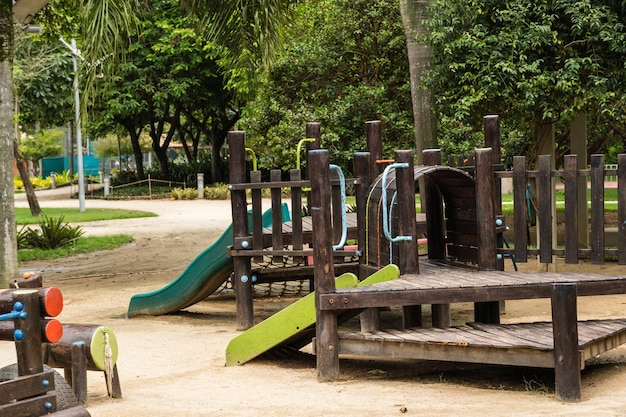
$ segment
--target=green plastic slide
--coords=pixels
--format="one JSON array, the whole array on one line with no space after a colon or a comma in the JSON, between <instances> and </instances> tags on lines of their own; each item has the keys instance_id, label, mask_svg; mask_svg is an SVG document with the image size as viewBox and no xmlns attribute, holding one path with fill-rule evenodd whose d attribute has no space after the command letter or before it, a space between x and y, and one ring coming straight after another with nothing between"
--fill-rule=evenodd
<instances>
[{"instance_id":1,"label":"green plastic slide","mask_svg":"<svg viewBox=\"0 0 626 417\"><path fill-rule=\"evenodd\" d=\"M178 311L203 300L217 290L229 277L233 269L233 260L227 256L227 247L233 243L232 223L214 243L195 258L177 278L161 289L148 293L134 295L130 301L127 314L129 318L140 315L161 315ZM263 227L271 226L272 213L270 209L262 214ZM282 209L283 213L282 222L290 220L288 208L284 203ZM249 223L251 226L251 220L249 216Z\"/></svg>"},{"instance_id":2,"label":"green plastic slide","mask_svg":"<svg viewBox=\"0 0 626 417\"><path fill-rule=\"evenodd\" d=\"M278 346L293 345L300 347L306 345L314 334L314 326L316 321L315 300L315 293L311 293L232 339L226 350L226 366L241 365L269 350ZM384 267L364 280L360 282L354 274L349 273L339 276L336 280L335 284L337 288L344 288L352 286L363 286L395 279L400 276L399 268L395 265L391 264ZM350 311L341 315L340 320L346 320L356 315L361 311Z\"/></svg>"}]
</instances>

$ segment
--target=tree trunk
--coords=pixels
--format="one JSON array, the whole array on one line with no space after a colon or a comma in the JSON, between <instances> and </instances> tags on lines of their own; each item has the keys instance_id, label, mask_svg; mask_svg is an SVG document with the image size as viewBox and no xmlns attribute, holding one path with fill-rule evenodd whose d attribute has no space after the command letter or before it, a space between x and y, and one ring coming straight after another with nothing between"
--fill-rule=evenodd
<instances>
[{"instance_id":1,"label":"tree trunk","mask_svg":"<svg viewBox=\"0 0 626 417\"><path fill-rule=\"evenodd\" d=\"M18 124L14 122L13 151L16 166L23 184L30 210L32 216L40 216L43 214L37 199L34 188L30 180L30 176L27 168L24 164L24 160L19 148L18 131ZM19 114L19 98L15 91L13 92L15 101L14 114Z\"/></svg>"},{"instance_id":2,"label":"tree trunk","mask_svg":"<svg viewBox=\"0 0 626 417\"><path fill-rule=\"evenodd\" d=\"M13 120L12 75L13 36L12 3L4 0L0 5L0 229L0 288L7 288L9 279L17 276L18 272L16 228L14 206L13 163Z\"/></svg>"},{"instance_id":3,"label":"tree trunk","mask_svg":"<svg viewBox=\"0 0 626 417\"><path fill-rule=\"evenodd\" d=\"M32 216L40 216L43 214L38 202L33 185L32 185L29 174L20 151L19 150L19 143L16 137L14 137L13 144L13 149L15 161L20 177L22 180L30 210Z\"/></svg>"},{"instance_id":4,"label":"tree trunk","mask_svg":"<svg viewBox=\"0 0 626 417\"><path fill-rule=\"evenodd\" d=\"M414 122L416 150L416 156L420 162L423 149L437 148L436 135L436 123L434 115L434 104L431 90L421 88L421 78L430 65L430 50L420 37L425 33L426 29L424 23L427 18L428 0L400 0L400 10L407 46L410 74L410 82Z\"/></svg>"}]
</instances>

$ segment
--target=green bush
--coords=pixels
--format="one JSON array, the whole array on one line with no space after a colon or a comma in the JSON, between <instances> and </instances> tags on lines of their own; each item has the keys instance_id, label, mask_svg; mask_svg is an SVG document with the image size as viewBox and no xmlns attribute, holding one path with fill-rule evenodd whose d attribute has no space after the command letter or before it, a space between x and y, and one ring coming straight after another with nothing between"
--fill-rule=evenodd
<instances>
[{"instance_id":1,"label":"green bush","mask_svg":"<svg viewBox=\"0 0 626 417\"><path fill-rule=\"evenodd\" d=\"M178 188L173 188L171 192L172 198L176 199L174 200L185 199L190 200L197 199L198 195L198 191L194 188L184 188L186 189Z\"/></svg>"},{"instance_id":2,"label":"green bush","mask_svg":"<svg viewBox=\"0 0 626 417\"><path fill-rule=\"evenodd\" d=\"M52 218L44 216L43 220L39 222L39 229L33 229L29 227L25 227L19 230L17 238L18 244L18 249L34 248L47 249L53 249L70 245L84 233L81 226L77 226L73 227L66 223L63 223L64 217Z\"/></svg>"},{"instance_id":3,"label":"green bush","mask_svg":"<svg viewBox=\"0 0 626 417\"><path fill-rule=\"evenodd\" d=\"M217 183L210 187L205 187L203 191L205 199L212 200L225 200L230 199L230 191L227 184Z\"/></svg>"}]
</instances>

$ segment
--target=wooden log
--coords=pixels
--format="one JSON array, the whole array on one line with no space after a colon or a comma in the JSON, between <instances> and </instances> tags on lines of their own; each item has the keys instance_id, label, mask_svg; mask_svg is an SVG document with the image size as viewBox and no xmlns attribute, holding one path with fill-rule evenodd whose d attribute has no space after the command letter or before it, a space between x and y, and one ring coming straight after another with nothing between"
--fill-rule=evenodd
<instances>
[{"instance_id":1,"label":"wooden log","mask_svg":"<svg viewBox=\"0 0 626 417\"><path fill-rule=\"evenodd\" d=\"M578 344L576 285L572 283L560 283L553 285L551 301L553 328L555 371L555 391L558 398L564 401L580 401L581 397L580 355Z\"/></svg>"},{"instance_id":2,"label":"wooden log","mask_svg":"<svg viewBox=\"0 0 626 417\"><path fill-rule=\"evenodd\" d=\"M61 339L63 332L62 324L56 319L41 319L40 325L42 342L43 341L51 343L56 343ZM14 341L15 324L13 321L0 321L0 340L9 341Z\"/></svg>"},{"instance_id":3,"label":"wooden log","mask_svg":"<svg viewBox=\"0 0 626 417\"><path fill-rule=\"evenodd\" d=\"M43 316L55 317L59 315L63 308L63 297L61 291L55 287L44 287L35 289L39 296L39 310ZM0 314L9 313L13 307L13 293L20 290L14 289L8 289L0 292Z\"/></svg>"},{"instance_id":4,"label":"wooden log","mask_svg":"<svg viewBox=\"0 0 626 417\"><path fill-rule=\"evenodd\" d=\"M319 298L321 294L331 293L335 291L332 245L332 231L330 211L330 192L329 155L327 150L316 150L310 152L309 156L312 175L311 182L311 210L313 225L315 231L313 248L315 259L315 264L314 268L315 276L316 304L319 308ZM339 376L337 317L333 311L326 311L316 308L316 346L317 376L319 381L333 381Z\"/></svg>"},{"instance_id":5,"label":"wooden log","mask_svg":"<svg viewBox=\"0 0 626 417\"><path fill-rule=\"evenodd\" d=\"M17 289L22 288L37 288L42 287L42 276L34 272L25 272L19 277L13 278L9 280L9 288L13 288Z\"/></svg>"},{"instance_id":6,"label":"wooden log","mask_svg":"<svg viewBox=\"0 0 626 417\"><path fill-rule=\"evenodd\" d=\"M95 371L106 371L108 360L111 367L116 364L118 353L118 345L116 337L113 331L107 326L63 323L63 337L56 343L48 344L47 351L47 363L51 366L56 367L67 368L71 367L72 361L72 345L77 342L84 342L87 355L87 369Z\"/></svg>"},{"instance_id":7,"label":"wooden log","mask_svg":"<svg viewBox=\"0 0 626 417\"><path fill-rule=\"evenodd\" d=\"M104 372L109 394L112 398L122 398L121 387L117 371L118 344L114 333L107 326L76 324L64 324L64 334L59 342L47 345L45 353L46 363L53 367L64 368L66 380L71 380L75 392L78 396L83 389L86 393L87 388L86 379L79 377L77 382L74 375L82 375L82 359L75 356L84 352L85 356L84 360L87 370ZM74 346L81 343L85 344L82 349Z\"/></svg>"}]
</instances>

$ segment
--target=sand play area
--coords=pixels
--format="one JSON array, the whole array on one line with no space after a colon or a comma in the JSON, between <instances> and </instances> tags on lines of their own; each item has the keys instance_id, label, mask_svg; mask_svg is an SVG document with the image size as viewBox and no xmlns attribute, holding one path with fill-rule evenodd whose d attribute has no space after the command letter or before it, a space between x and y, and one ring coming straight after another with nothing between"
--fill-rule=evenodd
<instances>
[{"instance_id":1,"label":"sand play area","mask_svg":"<svg viewBox=\"0 0 626 417\"><path fill-rule=\"evenodd\" d=\"M234 298L230 295L213 296L177 314L127 319L126 313L131 296L160 288L178 276L194 257L215 241L231 222L230 201L199 201L104 201L87 199L86 208L105 207L145 210L157 213L158 217L82 224L87 235L130 234L136 241L122 248L49 261L22 263L20 271L36 271L44 276L44 285L58 287L63 293L66 307L58 319L62 322L106 325L114 331L119 345L118 367L123 399L108 399L103 372L88 372L88 409L93 417L258 416L458 416L626 416L626 347L622 346L600 357L582 373L583 399L580 403L562 403L554 397L554 375L550 370L441 363L341 360L341 379L332 383L317 383L314 356L307 353L259 358L243 366L225 367L225 348L236 334ZM626 295L581 299L578 306L580 318L623 317L626 313ZM509 302L503 320L522 321L550 319L549 300ZM295 301L291 296L276 296L255 300L255 319L259 321ZM38 192L41 207L78 207L78 201L60 193ZM571 270L626 274L626 267L608 264L604 266L577 265ZM1 366L16 362L13 343L3 342L0 346ZM469 305L453 305L454 318L462 321L472 313ZM16 196L16 205L26 207L25 197Z\"/></svg>"}]
</instances>

